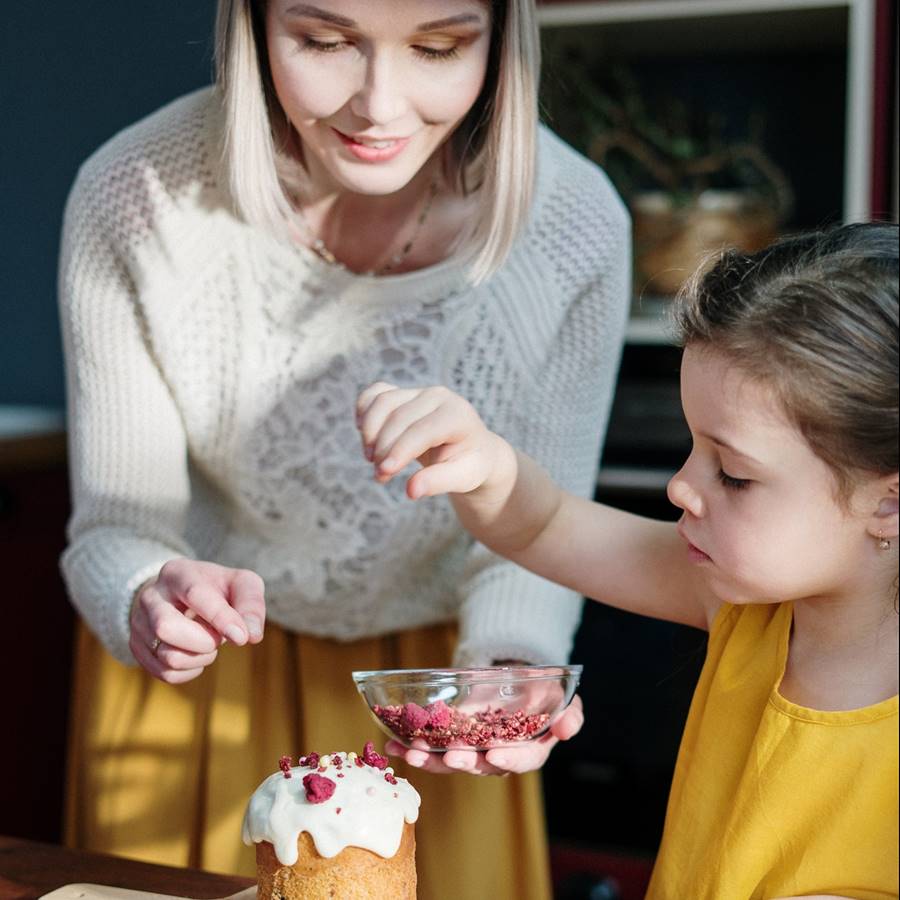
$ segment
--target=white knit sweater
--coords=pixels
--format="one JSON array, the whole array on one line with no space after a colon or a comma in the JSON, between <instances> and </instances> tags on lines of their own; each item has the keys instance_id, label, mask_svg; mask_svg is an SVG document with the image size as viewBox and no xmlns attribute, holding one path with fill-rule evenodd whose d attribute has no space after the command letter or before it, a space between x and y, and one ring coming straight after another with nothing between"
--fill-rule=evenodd
<instances>
[{"instance_id":1,"label":"white knit sweater","mask_svg":"<svg viewBox=\"0 0 900 900\"><path fill-rule=\"evenodd\" d=\"M60 303L67 365L73 512L62 567L72 600L100 640L121 662L134 663L128 644L131 593L169 559L186 556L254 570L264 578L269 619L297 632L348 640L459 619L458 664L487 664L495 657L559 663L567 658L580 615L581 598L488 553L460 529L446 497L414 502L405 498L403 477L385 487L375 484L354 426L354 405L359 389L380 378L406 387L445 383L470 400L492 428L541 462L568 490L591 495L620 355L629 291L630 228L626 211L602 172L543 129L540 135L538 184L532 218L503 269L485 284L473 289L454 260L417 272L384 277L358 276L326 264L304 247L281 244L235 218L217 172L220 113L210 88L180 99L114 137L82 166L66 209L60 276Z\"/></svg>"}]
</instances>

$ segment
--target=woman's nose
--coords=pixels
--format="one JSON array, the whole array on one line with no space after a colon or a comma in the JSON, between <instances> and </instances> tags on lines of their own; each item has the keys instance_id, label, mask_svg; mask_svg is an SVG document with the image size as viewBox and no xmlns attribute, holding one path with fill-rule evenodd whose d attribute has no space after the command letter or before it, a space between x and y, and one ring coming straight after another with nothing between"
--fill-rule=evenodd
<instances>
[{"instance_id":1,"label":"woman's nose","mask_svg":"<svg viewBox=\"0 0 900 900\"><path fill-rule=\"evenodd\" d=\"M686 474L686 467L682 467L669 481L667 487L667 496L672 504L698 518L702 516L704 511L702 497L692 486Z\"/></svg>"},{"instance_id":2,"label":"woman's nose","mask_svg":"<svg viewBox=\"0 0 900 900\"><path fill-rule=\"evenodd\" d=\"M385 56L375 56L368 61L364 83L351 100L350 107L354 114L376 125L388 124L401 118L406 110L406 100L403 90L402 80L397 72L392 70L391 60ZM387 135L394 138L399 135Z\"/></svg>"}]
</instances>

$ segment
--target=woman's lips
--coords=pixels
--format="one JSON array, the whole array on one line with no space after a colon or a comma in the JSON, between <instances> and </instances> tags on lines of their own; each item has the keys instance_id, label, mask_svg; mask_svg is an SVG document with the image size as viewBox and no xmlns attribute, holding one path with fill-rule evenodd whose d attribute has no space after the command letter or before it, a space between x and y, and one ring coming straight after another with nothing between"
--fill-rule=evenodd
<instances>
[{"instance_id":1,"label":"woman's lips","mask_svg":"<svg viewBox=\"0 0 900 900\"><path fill-rule=\"evenodd\" d=\"M341 132L336 129L332 129L346 149L358 159L370 163L386 162L396 158L410 142L410 137L377 139L367 138L355 138Z\"/></svg>"}]
</instances>

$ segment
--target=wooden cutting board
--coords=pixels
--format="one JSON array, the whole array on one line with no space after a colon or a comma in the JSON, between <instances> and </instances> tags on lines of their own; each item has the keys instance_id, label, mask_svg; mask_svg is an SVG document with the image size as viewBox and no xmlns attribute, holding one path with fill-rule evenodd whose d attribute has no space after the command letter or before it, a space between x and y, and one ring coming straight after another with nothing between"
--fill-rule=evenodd
<instances>
[{"instance_id":1,"label":"wooden cutting board","mask_svg":"<svg viewBox=\"0 0 900 900\"><path fill-rule=\"evenodd\" d=\"M191 898L180 897L85 883L67 885L45 895L39 900L191 900ZM257 893L255 886L241 892L222 899L223 900L255 900Z\"/></svg>"}]
</instances>

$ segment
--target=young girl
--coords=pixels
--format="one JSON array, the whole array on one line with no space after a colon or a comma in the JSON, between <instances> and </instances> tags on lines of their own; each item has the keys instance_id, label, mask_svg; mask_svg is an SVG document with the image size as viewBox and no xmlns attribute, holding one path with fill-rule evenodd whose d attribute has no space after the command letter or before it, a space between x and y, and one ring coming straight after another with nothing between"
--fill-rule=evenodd
<instances>
[{"instance_id":1,"label":"young girl","mask_svg":"<svg viewBox=\"0 0 900 900\"><path fill-rule=\"evenodd\" d=\"M729 900L821 895L871 899L897 897L898 811L898 232L896 226L870 224L787 239L752 257L729 252L689 290L675 311L684 349L681 379L683 408L695 442L690 456L668 486L669 499L684 512L677 525L648 520L584 500L561 490L535 463L485 427L469 403L445 389L405 390L378 383L362 393L358 405L359 428L378 480L387 482L415 458L424 466L406 482L412 499L448 492L463 523L486 546L547 578L619 608L710 630L708 654L686 725L649 898ZM504 750L488 753L484 765L503 765Z\"/></svg>"},{"instance_id":2,"label":"young girl","mask_svg":"<svg viewBox=\"0 0 900 900\"><path fill-rule=\"evenodd\" d=\"M61 263L61 312L67 359L73 512L63 570L73 602L83 617L76 662L68 788L68 843L163 863L253 873L253 852L238 839L245 801L281 755L355 748L374 736L371 719L349 676L352 669L491 664L495 661L557 662L567 658L582 598L489 553L463 532L448 503L416 506L371 484L348 414L361 388L377 379L453 384L576 493L591 493L629 306L630 228L625 210L603 173L537 124L538 40L533 0L218 0L218 85L179 99L113 138L84 164L68 203ZM442 897L449 876L458 900L546 900L551 886L537 774L515 780L416 778L425 810L417 830L420 897ZM553 743L547 740L528 763L538 767ZM490 842L492 866L472 865ZM540 410L540 427L518 411Z\"/></svg>"}]
</instances>

